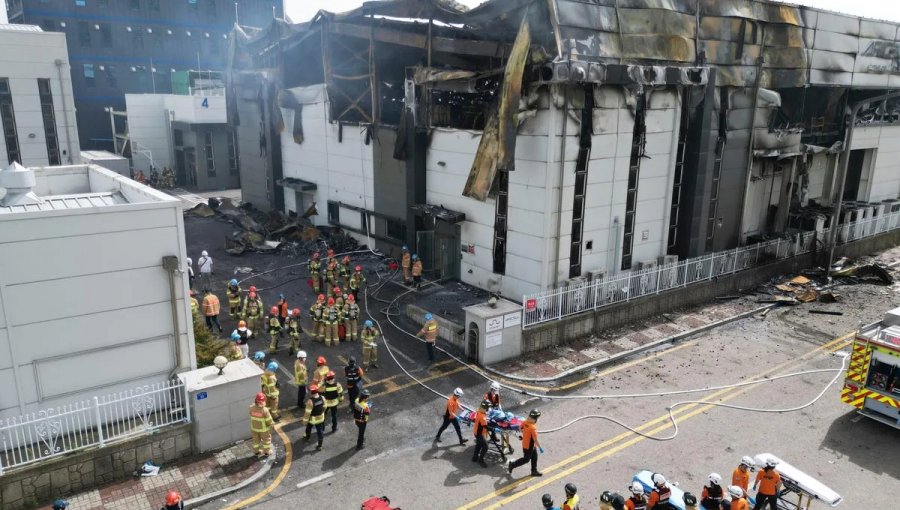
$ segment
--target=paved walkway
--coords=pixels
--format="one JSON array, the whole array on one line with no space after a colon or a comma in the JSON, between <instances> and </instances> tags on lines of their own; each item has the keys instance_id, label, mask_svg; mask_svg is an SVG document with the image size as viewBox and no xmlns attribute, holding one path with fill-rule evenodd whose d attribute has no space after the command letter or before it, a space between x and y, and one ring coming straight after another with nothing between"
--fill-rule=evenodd
<instances>
[{"instance_id":1,"label":"paved walkway","mask_svg":"<svg viewBox=\"0 0 900 510\"><path fill-rule=\"evenodd\" d=\"M667 338L709 326L752 311L763 305L755 303L755 298L743 297L732 301L721 301L686 310L667 313L640 323L606 332L600 337L593 337L571 342L565 345L529 354L517 359L503 362L489 367L500 373L518 378L543 379L558 377L564 373L585 365L592 366L625 352L651 345Z\"/></svg>"},{"instance_id":2,"label":"paved walkway","mask_svg":"<svg viewBox=\"0 0 900 510\"><path fill-rule=\"evenodd\" d=\"M70 502L69 510L117 510L156 509L164 506L165 494L172 489L180 492L184 500L195 498L232 487L254 475L263 467L265 462L254 457L249 445L243 442L218 452L185 459L171 466L163 466L158 475L153 477L139 477L111 484L76 495L60 495ZM47 506L40 510L51 508Z\"/></svg>"}]
</instances>

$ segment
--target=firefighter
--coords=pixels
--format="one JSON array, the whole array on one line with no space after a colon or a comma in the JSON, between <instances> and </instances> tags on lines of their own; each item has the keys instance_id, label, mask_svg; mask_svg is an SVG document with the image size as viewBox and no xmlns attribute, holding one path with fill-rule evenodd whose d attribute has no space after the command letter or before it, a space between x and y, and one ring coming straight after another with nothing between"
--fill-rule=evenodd
<instances>
[{"instance_id":1,"label":"firefighter","mask_svg":"<svg viewBox=\"0 0 900 510\"><path fill-rule=\"evenodd\" d=\"M538 451L544 452L538 439L538 432L536 428L536 422L541 415L540 411L535 409L530 412L528 416L521 426L523 457L513 462L509 462L507 468L510 475L514 468L524 465L530 461L531 465L531 476L542 476L542 473L537 469L538 455ZM485 399L484 401L491 403L488 399Z\"/></svg>"},{"instance_id":2,"label":"firefighter","mask_svg":"<svg viewBox=\"0 0 900 510\"><path fill-rule=\"evenodd\" d=\"M252 336L252 331L247 328L247 324L244 320L240 320L236 329L232 333L232 337L237 333L240 339L238 342L244 357L249 357L249 340Z\"/></svg>"},{"instance_id":3,"label":"firefighter","mask_svg":"<svg viewBox=\"0 0 900 510\"><path fill-rule=\"evenodd\" d=\"M179 492L173 490L169 490L166 495L165 501L165 505L159 510L184 510L184 503L182 497Z\"/></svg>"},{"instance_id":4,"label":"firefighter","mask_svg":"<svg viewBox=\"0 0 900 510\"><path fill-rule=\"evenodd\" d=\"M732 473L732 481L731 485L740 487L746 494L749 488L750 472L754 470L756 464L750 456L743 456L739 465Z\"/></svg>"},{"instance_id":5,"label":"firefighter","mask_svg":"<svg viewBox=\"0 0 900 510\"><path fill-rule=\"evenodd\" d=\"M278 316L282 327L281 334L283 334L283 329L290 312L288 303L284 295L285 294L279 294L279 298L275 305L278 309Z\"/></svg>"},{"instance_id":6,"label":"firefighter","mask_svg":"<svg viewBox=\"0 0 900 510\"><path fill-rule=\"evenodd\" d=\"M362 271L362 266L357 265L348 283L348 287L352 296L357 302L359 299L359 291L362 286L366 283L366 279Z\"/></svg>"},{"instance_id":7,"label":"firefighter","mask_svg":"<svg viewBox=\"0 0 900 510\"><path fill-rule=\"evenodd\" d=\"M354 294L349 294L344 305L342 314L344 319L345 333L345 340L356 341L357 337L359 311L360 312Z\"/></svg>"},{"instance_id":8,"label":"firefighter","mask_svg":"<svg viewBox=\"0 0 900 510\"><path fill-rule=\"evenodd\" d=\"M575 484L571 483L567 483L564 488L566 498L564 501L562 508L564 510L579 510L579 506L580 498L577 494L577 488Z\"/></svg>"},{"instance_id":9,"label":"firefighter","mask_svg":"<svg viewBox=\"0 0 900 510\"><path fill-rule=\"evenodd\" d=\"M319 388L315 383L309 386L310 397L306 402L304 418L301 420L306 423L306 428L304 437L304 441L309 441L311 437L312 428L315 427L318 439L317 450L322 450L324 434L325 402L324 398L319 393Z\"/></svg>"},{"instance_id":10,"label":"firefighter","mask_svg":"<svg viewBox=\"0 0 900 510\"><path fill-rule=\"evenodd\" d=\"M367 389L363 389L357 398L353 400L352 409L354 420L358 428L357 444L356 446L357 450L363 449L365 440L365 432L370 415L370 407L368 400L370 393Z\"/></svg>"},{"instance_id":11,"label":"firefighter","mask_svg":"<svg viewBox=\"0 0 900 510\"><path fill-rule=\"evenodd\" d=\"M334 250L329 248L326 253L326 267L332 264L337 264L337 263Z\"/></svg>"},{"instance_id":12,"label":"firefighter","mask_svg":"<svg viewBox=\"0 0 900 510\"><path fill-rule=\"evenodd\" d=\"M301 350L297 352L296 359L294 365L294 382L298 389L297 406L299 409L303 404L305 400L308 381L308 371L306 365L306 360L307 356L306 352Z\"/></svg>"},{"instance_id":13,"label":"firefighter","mask_svg":"<svg viewBox=\"0 0 900 510\"><path fill-rule=\"evenodd\" d=\"M731 499L731 510L749 510L749 505L748 501L744 497L745 491L741 487L736 485L733 485L728 488L728 492Z\"/></svg>"},{"instance_id":14,"label":"firefighter","mask_svg":"<svg viewBox=\"0 0 900 510\"><path fill-rule=\"evenodd\" d=\"M337 281L338 271L339 271L337 262L333 258L329 259L329 260L325 270L325 280L326 290L328 291L329 297L331 297L333 288L336 286Z\"/></svg>"},{"instance_id":15,"label":"firefighter","mask_svg":"<svg viewBox=\"0 0 900 510\"><path fill-rule=\"evenodd\" d=\"M226 286L226 294L229 307L229 318L235 321L239 319L241 312L242 292L237 279L231 279Z\"/></svg>"},{"instance_id":16,"label":"firefighter","mask_svg":"<svg viewBox=\"0 0 900 510\"><path fill-rule=\"evenodd\" d=\"M403 272L403 280L404 284L409 284L411 280L410 276L411 262L411 256L408 248L405 244L402 248L401 264Z\"/></svg>"},{"instance_id":17,"label":"firefighter","mask_svg":"<svg viewBox=\"0 0 900 510\"><path fill-rule=\"evenodd\" d=\"M272 443L271 440L271 429L273 425L273 419L269 410L266 406L267 396L261 392L256 395L254 406L252 404L249 409L252 446L257 456L267 456L271 454Z\"/></svg>"},{"instance_id":18,"label":"firefighter","mask_svg":"<svg viewBox=\"0 0 900 510\"><path fill-rule=\"evenodd\" d=\"M69 502L65 500L61 499L57 499L53 502L52 509L53 510L64 510L69 507Z\"/></svg>"},{"instance_id":19,"label":"firefighter","mask_svg":"<svg viewBox=\"0 0 900 510\"><path fill-rule=\"evenodd\" d=\"M275 422L280 420L279 402L280 392L276 374L279 367L277 361L270 361L267 365L263 375L264 393L266 397L266 404Z\"/></svg>"},{"instance_id":20,"label":"firefighter","mask_svg":"<svg viewBox=\"0 0 900 510\"><path fill-rule=\"evenodd\" d=\"M483 467L488 467L484 459L488 449L487 439L488 435L488 430L486 413L490 406L489 401L483 400L476 411L474 425L475 448L473 453L472 462L477 462Z\"/></svg>"},{"instance_id":21,"label":"firefighter","mask_svg":"<svg viewBox=\"0 0 900 510\"><path fill-rule=\"evenodd\" d=\"M635 480L629 488L631 496L625 503L626 510L646 510L647 506L647 500L644 494L644 490L643 485Z\"/></svg>"},{"instance_id":22,"label":"firefighter","mask_svg":"<svg viewBox=\"0 0 900 510\"><path fill-rule=\"evenodd\" d=\"M338 406L343 400L343 388L337 380L334 372L330 371L326 374L324 384L322 387L322 394L325 400L327 411L331 413L332 431L333 433L337 431L338 421L337 423Z\"/></svg>"},{"instance_id":23,"label":"firefighter","mask_svg":"<svg viewBox=\"0 0 900 510\"><path fill-rule=\"evenodd\" d=\"M483 399L491 402L491 408L498 410L502 410L500 394L499 395L500 388L500 384L497 382L492 382L488 391L484 396Z\"/></svg>"},{"instance_id":24,"label":"firefighter","mask_svg":"<svg viewBox=\"0 0 900 510\"><path fill-rule=\"evenodd\" d=\"M261 351L256 351L253 356L253 361L264 373L265 369L265 352ZM261 378L262 381L262 375Z\"/></svg>"},{"instance_id":25,"label":"firefighter","mask_svg":"<svg viewBox=\"0 0 900 510\"><path fill-rule=\"evenodd\" d=\"M434 350L435 343L438 335L438 326L436 321L431 313L425 313L424 317L425 322L420 330L416 335L424 338L427 350L428 360L433 363L435 359Z\"/></svg>"},{"instance_id":26,"label":"firefighter","mask_svg":"<svg viewBox=\"0 0 900 510\"><path fill-rule=\"evenodd\" d=\"M352 274L351 265L351 261L349 256L344 256L341 264L339 268L339 274L344 288L348 288L350 278Z\"/></svg>"},{"instance_id":27,"label":"firefighter","mask_svg":"<svg viewBox=\"0 0 900 510\"><path fill-rule=\"evenodd\" d=\"M199 317L200 305L196 297L197 292L192 289L189 291L191 310L192 315L195 320Z\"/></svg>"},{"instance_id":28,"label":"firefighter","mask_svg":"<svg viewBox=\"0 0 900 510\"><path fill-rule=\"evenodd\" d=\"M311 258L308 263L309 276L312 286L313 291L316 295L320 292L321 282L321 277L320 273L321 269L320 252L317 251L313 253Z\"/></svg>"},{"instance_id":29,"label":"firefighter","mask_svg":"<svg viewBox=\"0 0 900 510\"><path fill-rule=\"evenodd\" d=\"M249 328L252 330L258 331L259 322L262 317L264 306L262 301L252 286L242 309L242 315L247 323Z\"/></svg>"},{"instance_id":30,"label":"firefighter","mask_svg":"<svg viewBox=\"0 0 900 510\"><path fill-rule=\"evenodd\" d=\"M769 457L765 462L763 469L757 472L753 490L758 490L756 497L756 501L753 510L759 510L765 507L767 502L771 510L777 510L777 496L781 490L781 478L779 473L774 469L778 462L774 457Z\"/></svg>"},{"instance_id":31,"label":"firefighter","mask_svg":"<svg viewBox=\"0 0 900 510\"><path fill-rule=\"evenodd\" d=\"M241 338L240 334L235 330L231 335L231 342L229 346L227 354L227 358L231 361L235 361L245 358L240 344Z\"/></svg>"},{"instance_id":32,"label":"firefighter","mask_svg":"<svg viewBox=\"0 0 900 510\"><path fill-rule=\"evenodd\" d=\"M560 508L555 506L553 499L551 495L547 493L542 495L542 505L545 510L561 510Z\"/></svg>"},{"instance_id":33,"label":"firefighter","mask_svg":"<svg viewBox=\"0 0 900 510\"><path fill-rule=\"evenodd\" d=\"M354 403L362 387L362 379L364 375L363 369L358 366L355 357L349 356L348 365L344 368L346 379L349 404L350 411L353 412L354 408Z\"/></svg>"},{"instance_id":34,"label":"firefighter","mask_svg":"<svg viewBox=\"0 0 900 510\"><path fill-rule=\"evenodd\" d=\"M301 343L300 337L303 332L300 319L300 308L294 308L291 313L291 314L286 323L286 329L288 330L290 341L289 355L292 355L299 350Z\"/></svg>"},{"instance_id":35,"label":"firefighter","mask_svg":"<svg viewBox=\"0 0 900 510\"><path fill-rule=\"evenodd\" d=\"M421 285L423 269L423 265L417 254L413 254L412 257L412 271L411 269L415 289L420 289Z\"/></svg>"},{"instance_id":36,"label":"firefighter","mask_svg":"<svg viewBox=\"0 0 900 510\"><path fill-rule=\"evenodd\" d=\"M377 361L377 345L376 341L378 336L380 335L379 331L375 328L372 320L365 320L364 327L360 332L360 336L362 345L363 363L363 368L378 368Z\"/></svg>"},{"instance_id":37,"label":"firefighter","mask_svg":"<svg viewBox=\"0 0 900 510\"><path fill-rule=\"evenodd\" d=\"M343 293L340 287L336 287L333 289L333 293L335 301L335 305L338 310L342 312L343 308L346 301L347 295Z\"/></svg>"},{"instance_id":38,"label":"firefighter","mask_svg":"<svg viewBox=\"0 0 900 510\"><path fill-rule=\"evenodd\" d=\"M270 339L269 349L268 350L269 354L274 354L277 352L278 342L282 329L282 325L279 316L279 306L274 306L270 308L270 313L267 319L267 329Z\"/></svg>"},{"instance_id":39,"label":"firefighter","mask_svg":"<svg viewBox=\"0 0 900 510\"><path fill-rule=\"evenodd\" d=\"M719 509L725 496L725 492L722 486L722 477L717 473L710 473L708 477L708 484L703 487L701 493L701 498L700 502L703 507L709 509Z\"/></svg>"},{"instance_id":40,"label":"firefighter","mask_svg":"<svg viewBox=\"0 0 900 510\"><path fill-rule=\"evenodd\" d=\"M654 486L648 499L648 510L667 510L672 508L669 503L669 499L671 495L671 490L667 483L666 477L659 473L653 473L651 479Z\"/></svg>"},{"instance_id":41,"label":"firefighter","mask_svg":"<svg viewBox=\"0 0 900 510\"><path fill-rule=\"evenodd\" d=\"M221 334L223 330L220 324L218 318L220 311L220 303L218 298L210 289L205 290L202 305L207 327L212 333L213 329L214 324Z\"/></svg>"},{"instance_id":42,"label":"firefighter","mask_svg":"<svg viewBox=\"0 0 900 510\"><path fill-rule=\"evenodd\" d=\"M469 440L462 437L458 416L459 404L459 398L464 394L462 388L456 388L453 393L448 399L443 416L443 422L438 431L434 439L434 443L440 443L442 434L448 425L452 424L457 434L460 445L465 445Z\"/></svg>"},{"instance_id":43,"label":"firefighter","mask_svg":"<svg viewBox=\"0 0 900 510\"><path fill-rule=\"evenodd\" d=\"M313 328L311 336L313 340L321 342L324 341L325 331L324 313L325 307L325 297L323 294L319 294L316 302L310 309L310 316L313 323Z\"/></svg>"},{"instance_id":44,"label":"firefighter","mask_svg":"<svg viewBox=\"0 0 900 510\"><path fill-rule=\"evenodd\" d=\"M328 367L326 358L323 356L319 356L317 359L317 367L313 374L312 384L317 385L322 385L328 372L330 371L330 368Z\"/></svg>"},{"instance_id":45,"label":"firefighter","mask_svg":"<svg viewBox=\"0 0 900 510\"><path fill-rule=\"evenodd\" d=\"M340 341L338 337L338 327L340 320L340 311L336 308L334 298L328 298L327 305L324 311L323 321L325 325L325 346L331 346L333 341L337 345Z\"/></svg>"}]
</instances>

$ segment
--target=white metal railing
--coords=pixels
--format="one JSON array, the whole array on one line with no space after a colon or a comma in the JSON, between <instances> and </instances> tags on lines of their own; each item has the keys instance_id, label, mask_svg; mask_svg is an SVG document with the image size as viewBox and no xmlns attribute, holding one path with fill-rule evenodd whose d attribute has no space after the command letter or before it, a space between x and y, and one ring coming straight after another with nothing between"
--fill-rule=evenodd
<instances>
[{"instance_id":1,"label":"white metal railing","mask_svg":"<svg viewBox=\"0 0 900 510\"><path fill-rule=\"evenodd\" d=\"M0 476L7 469L36 462L93 446L102 447L111 442L154 431L167 426L191 421L186 389L182 381L173 380L167 382L144 386L51 409L43 410L0 421Z\"/></svg>"},{"instance_id":2,"label":"white metal railing","mask_svg":"<svg viewBox=\"0 0 900 510\"><path fill-rule=\"evenodd\" d=\"M598 280L525 295L522 302L523 312L523 327L560 319L564 317L601 308L610 305L686 286L751 268L761 263L788 258L813 251L817 242L827 242L829 229L817 232L812 231L793 234L785 238L765 242L646 269L625 271ZM852 223L840 225L837 238L839 245L900 228L900 211Z\"/></svg>"}]
</instances>

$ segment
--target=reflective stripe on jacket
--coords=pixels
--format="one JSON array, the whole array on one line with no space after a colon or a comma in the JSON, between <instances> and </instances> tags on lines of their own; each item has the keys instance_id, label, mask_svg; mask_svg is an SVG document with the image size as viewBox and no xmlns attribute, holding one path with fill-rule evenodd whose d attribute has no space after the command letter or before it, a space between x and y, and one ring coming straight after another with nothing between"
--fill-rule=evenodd
<instances>
[{"instance_id":1,"label":"reflective stripe on jacket","mask_svg":"<svg viewBox=\"0 0 900 510\"><path fill-rule=\"evenodd\" d=\"M266 407L262 407L254 404L249 407L251 432L264 433L269 431L273 424L273 420L269 411Z\"/></svg>"}]
</instances>

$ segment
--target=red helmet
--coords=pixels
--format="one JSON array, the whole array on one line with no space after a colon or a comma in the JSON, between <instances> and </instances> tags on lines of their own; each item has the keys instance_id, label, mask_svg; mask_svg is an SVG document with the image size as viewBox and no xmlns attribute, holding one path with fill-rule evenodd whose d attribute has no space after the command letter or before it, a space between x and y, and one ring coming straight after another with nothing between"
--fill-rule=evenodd
<instances>
[{"instance_id":1,"label":"red helmet","mask_svg":"<svg viewBox=\"0 0 900 510\"><path fill-rule=\"evenodd\" d=\"M274 314L272 315L278 314L279 310L277 306L273 306L270 310L270 314Z\"/></svg>"},{"instance_id":2,"label":"red helmet","mask_svg":"<svg viewBox=\"0 0 900 510\"><path fill-rule=\"evenodd\" d=\"M255 291L250 291L249 294L249 298L252 299L256 299L257 295Z\"/></svg>"},{"instance_id":3,"label":"red helmet","mask_svg":"<svg viewBox=\"0 0 900 510\"><path fill-rule=\"evenodd\" d=\"M348 256L344 256L343 260L341 261L345 264L349 264L350 262L350 257Z\"/></svg>"},{"instance_id":4,"label":"red helmet","mask_svg":"<svg viewBox=\"0 0 900 510\"><path fill-rule=\"evenodd\" d=\"M319 259L320 257L320 252L315 252L312 254L312 258L315 259Z\"/></svg>"},{"instance_id":5,"label":"red helmet","mask_svg":"<svg viewBox=\"0 0 900 510\"><path fill-rule=\"evenodd\" d=\"M310 393L318 393L319 388L318 385L314 384L313 384L309 386L309 389Z\"/></svg>"},{"instance_id":6,"label":"red helmet","mask_svg":"<svg viewBox=\"0 0 900 510\"><path fill-rule=\"evenodd\" d=\"M181 497L180 493L174 490L171 490L167 492L165 500L167 505L176 505L182 501L182 497Z\"/></svg>"},{"instance_id":7,"label":"red helmet","mask_svg":"<svg viewBox=\"0 0 900 510\"><path fill-rule=\"evenodd\" d=\"M326 374L325 380L326 379L332 379L335 377L335 373L332 371L328 371Z\"/></svg>"},{"instance_id":8,"label":"red helmet","mask_svg":"<svg viewBox=\"0 0 900 510\"><path fill-rule=\"evenodd\" d=\"M327 303L330 307L331 306L335 304L335 299L333 298L328 298Z\"/></svg>"},{"instance_id":9,"label":"red helmet","mask_svg":"<svg viewBox=\"0 0 900 510\"><path fill-rule=\"evenodd\" d=\"M300 309L298 308L294 308L292 311L292 315L296 317L299 317L300 315Z\"/></svg>"},{"instance_id":10,"label":"red helmet","mask_svg":"<svg viewBox=\"0 0 900 510\"><path fill-rule=\"evenodd\" d=\"M362 266L358 265L355 267L355 271L360 272L362 271Z\"/></svg>"},{"instance_id":11,"label":"red helmet","mask_svg":"<svg viewBox=\"0 0 900 510\"><path fill-rule=\"evenodd\" d=\"M263 392L258 392L255 397L255 402L258 403L265 403L266 401L266 396Z\"/></svg>"},{"instance_id":12,"label":"red helmet","mask_svg":"<svg viewBox=\"0 0 900 510\"><path fill-rule=\"evenodd\" d=\"M318 366L322 366L326 364L327 362L326 358L323 356L319 356L317 359L317 364Z\"/></svg>"},{"instance_id":13,"label":"red helmet","mask_svg":"<svg viewBox=\"0 0 900 510\"><path fill-rule=\"evenodd\" d=\"M334 251L333 249L329 249L327 250L327 254L329 257L333 257L334 255Z\"/></svg>"},{"instance_id":14,"label":"red helmet","mask_svg":"<svg viewBox=\"0 0 900 510\"><path fill-rule=\"evenodd\" d=\"M324 301L325 299L325 295L323 294L319 294L317 297L317 301Z\"/></svg>"},{"instance_id":15,"label":"red helmet","mask_svg":"<svg viewBox=\"0 0 900 510\"><path fill-rule=\"evenodd\" d=\"M335 286L333 289L333 293L338 295L341 294L341 291L340 287Z\"/></svg>"},{"instance_id":16,"label":"red helmet","mask_svg":"<svg viewBox=\"0 0 900 510\"><path fill-rule=\"evenodd\" d=\"M350 302L355 302L355 298L353 294L351 294L347 296L347 300Z\"/></svg>"},{"instance_id":17,"label":"red helmet","mask_svg":"<svg viewBox=\"0 0 900 510\"><path fill-rule=\"evenodd\" d=\"M256 292L257 290L258 289L254 286L250 286L249 288L249 292Z\"/></svg>"}]
</instances>

